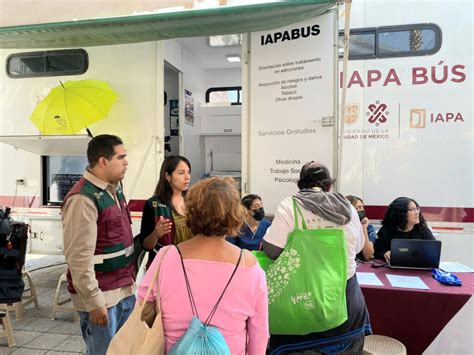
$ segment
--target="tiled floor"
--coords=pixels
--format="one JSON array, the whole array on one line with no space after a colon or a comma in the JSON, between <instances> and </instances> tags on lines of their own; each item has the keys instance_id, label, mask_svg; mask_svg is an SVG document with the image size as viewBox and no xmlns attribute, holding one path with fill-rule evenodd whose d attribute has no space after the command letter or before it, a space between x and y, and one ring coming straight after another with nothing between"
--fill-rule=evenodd
<instances>
[{"instance_id":1,"label":"tiled floor","mask_svg":"<svg viewBox=\"0 0 474 355\"><path fill-rule=\"evenodd\" d=\"M25 307L24 316L23 320L16 320L14 312L10 312L10 317L12 324L14 337L16 344L13 348L9 348L5 337L0 339L0 355L7 354L21 355L60 354L77 354L85 352L85 346L81 335L79 323L74 323L72 313L57 312L55 321L51 319L52 307L53 301L58 280L60 276L66 269L66 265L60 265L33 271L30 273L35 286L39 303L39 309L35 308L34 303L30 304ZM63 291L66 295L65 285L63 283Z\"/></svg>"}]
</instances>

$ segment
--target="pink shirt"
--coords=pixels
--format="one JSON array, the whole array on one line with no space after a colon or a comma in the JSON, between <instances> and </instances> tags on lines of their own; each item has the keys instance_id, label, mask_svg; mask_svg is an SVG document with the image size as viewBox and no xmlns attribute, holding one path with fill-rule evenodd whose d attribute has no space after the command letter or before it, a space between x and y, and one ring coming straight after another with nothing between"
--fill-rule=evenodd
<instances>
[{"instance_id":1,"label":"pink shirt","mask_svg":"<svg viewBox=\"0 0 474 355\"><path fill-rule=\"evenodd\" d=\"M258 264L248 267L240 265L226 291L212 320L211 325L218 327L225 339L230 349L231 354L244 354L247 347L247 354L254 355L265 354L268 338L268 302L266 280L264 272ZM192 312L179 255L175 247L171 247L163 259L158 278L163 323L166 342L166 354L171 348L186 331L192 318ZM235 268L235 264L193 259L183 259L198 312L202 323L207 318L222 292ZM144 298L158 263L163 253L162 248L155 258L139 287L138 296L140 300ZM149 300L153 301L156 296L156 284ZM246 343L248 333L248 343Z\"/></svg>"}]
</instances>

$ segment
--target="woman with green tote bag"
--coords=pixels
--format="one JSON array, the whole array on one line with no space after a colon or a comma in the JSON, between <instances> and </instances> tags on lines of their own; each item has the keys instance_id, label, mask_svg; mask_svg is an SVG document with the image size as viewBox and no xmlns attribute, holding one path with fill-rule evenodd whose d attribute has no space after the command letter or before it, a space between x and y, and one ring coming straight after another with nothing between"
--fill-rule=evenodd
<instances>
[{"instance_id":1,"label":"woman with green tote bag","mask_svg":"<svg viewBox=\"0 0 474 355\"><path fill-rule=\"evenodd\" d=\"M372 334L365 301L355 275L356 269L355 256L364 246L364 234L356 210L342 194L330 192L333 181L327 168L319 162L309 162L302 167L298 184L300 191L294 195L283 200L278 207L272 224L263 239L263 250L269 258L275 260L268 268L267 277L269 301L270 345L270 354L362 354L365 334Z\"/></svg>"}]
</instances>

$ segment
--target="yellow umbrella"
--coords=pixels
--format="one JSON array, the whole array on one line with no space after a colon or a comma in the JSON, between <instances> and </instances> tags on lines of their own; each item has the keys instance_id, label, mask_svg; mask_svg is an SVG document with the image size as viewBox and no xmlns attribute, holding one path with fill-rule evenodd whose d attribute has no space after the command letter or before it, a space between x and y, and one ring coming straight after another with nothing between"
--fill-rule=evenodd
<instances>
[{"instance_id":1,"label":"yellow umbrella","mask_svg":"<svg viewBox=\"0 0 474 355\"><path fill-rule=\"evenodd\" d=\"M78 81L68 81L56 87L38 104L30 118L30 119L44 135L63 134L74 134L101 119L106 117L112 105L118 96L110 86L105 82L97 80L82 80Z\"/></svg>"}]
</instances>

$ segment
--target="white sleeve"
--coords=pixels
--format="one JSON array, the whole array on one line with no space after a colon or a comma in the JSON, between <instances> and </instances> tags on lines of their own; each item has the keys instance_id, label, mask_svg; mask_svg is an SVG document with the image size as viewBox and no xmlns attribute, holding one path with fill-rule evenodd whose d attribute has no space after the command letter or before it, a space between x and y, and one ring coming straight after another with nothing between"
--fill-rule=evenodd
<instances>
[{"instance_id":1,"label":"white sleeve","mask_svg":"<svg viewBox=\"0 0 474 355\"><path fill-rule=\"evenodd\" d=\"M345 232L349 234L348 236L350 241L349 244L353 245L355 254L359 253L363 247L365 242L365 238L362 225L361 225L359 217L355 208L351 205L351 221L346 225Z\"/></svg>"},{"instance_id":2,"label":"white sleeve","mask_svg":"<svg viewBox=\"0 0 474 355\"><path fill-rule=\"evenodd\" d=\"M263 239L267 242L276 246L283 249L286 245L289 233L294 229L293 202L291 197L287 197L280 203L278 207L271 225L267 230L265 235Z\"/></svg>"}]
</instances>

